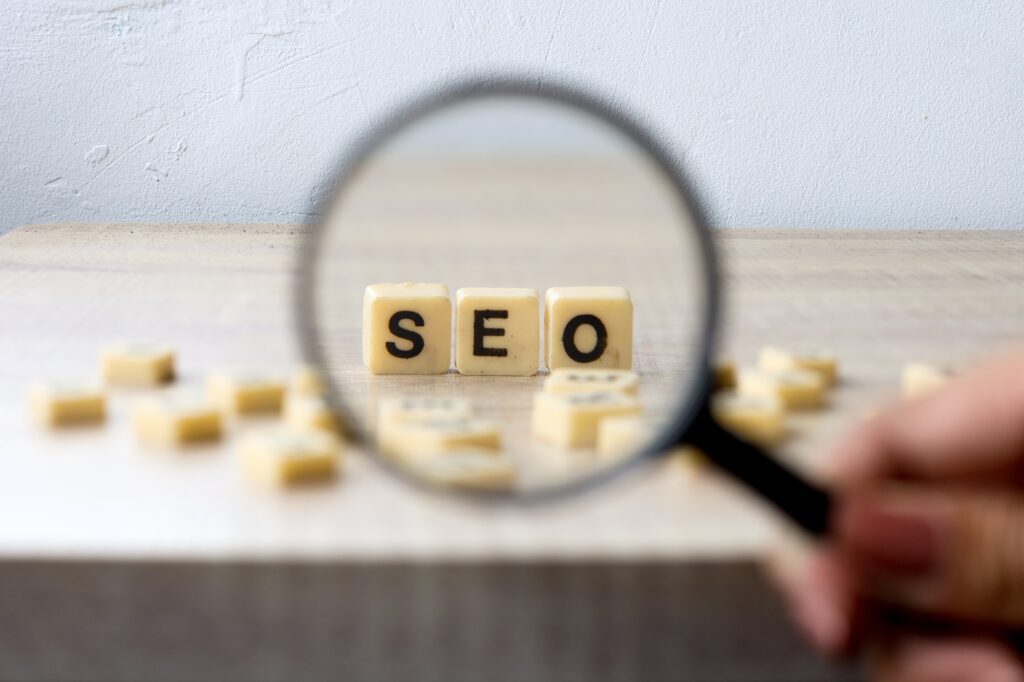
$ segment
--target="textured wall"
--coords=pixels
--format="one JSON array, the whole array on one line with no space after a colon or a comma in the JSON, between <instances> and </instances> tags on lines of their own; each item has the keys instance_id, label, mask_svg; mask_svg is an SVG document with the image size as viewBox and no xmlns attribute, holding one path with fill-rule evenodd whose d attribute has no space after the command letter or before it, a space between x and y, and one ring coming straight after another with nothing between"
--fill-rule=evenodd
<instances>
[{"instance_id":1,"label":"textured wall","mask_svg":"<svg viewBox=\"0 0 1024 682\"><path fill-rule=\"evenodd\" d=\"M1024 3L972 0L738 1L476 0L278 0L223 2L212 0L14 0L0 4L0 134L0 232L27 222L65 220L297 221L306 218L310 196L341 149L409 94L477 72L534 71L589 86L633 110L660 133L695 180L715 224L740 226L1019 227L1023 216L1022 165L1024 149Z\"/></svg>"}]
</instances>

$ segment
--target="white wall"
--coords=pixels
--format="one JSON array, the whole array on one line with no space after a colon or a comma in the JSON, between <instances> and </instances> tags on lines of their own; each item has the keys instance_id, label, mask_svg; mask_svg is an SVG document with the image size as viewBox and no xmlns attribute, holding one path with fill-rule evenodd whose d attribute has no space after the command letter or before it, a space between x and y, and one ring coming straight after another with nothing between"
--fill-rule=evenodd
<instances>
[{"instance_id":1,"label":"white wall","mask_svg":"<svg viewBox=\"0 0 1024 682\"><path fill-rule=\"evenodd\" d=\"M591 87L635 111L668 140L678 159L695 179L714 224L745 226L1020 227L1024 222L1024 3L926 0L715 0L642 2L595 0L408 0L401 2L346 0L7 0L0 5L0 232L28 222L68 220L297 221L307 218L309 198L343 146L410 94L478 72L532 71Z\"/></svg>"}]
</instances>

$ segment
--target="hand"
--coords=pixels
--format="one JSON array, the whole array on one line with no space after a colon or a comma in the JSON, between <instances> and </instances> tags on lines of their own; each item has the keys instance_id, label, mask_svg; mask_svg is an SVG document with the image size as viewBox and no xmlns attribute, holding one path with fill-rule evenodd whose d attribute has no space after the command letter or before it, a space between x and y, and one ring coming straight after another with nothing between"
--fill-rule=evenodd
<instances>
[{"instance_id":1,"label":"hand","mask_svg":"<svg viewBox=\"0 0 1024 682\"><path fill-rule=\"evenodd\" d=\"M1024 631L1024 353L989 364L928 397L897 407L858 430L841 444L831 460L830 476L839 501L831 539L797 567L779 565L774 572L799 626L820 650L833 654L868 650L876 679L890 681L968 680L972 682L1024 680L1024 665L1011 637Z\"/></svg>"}]
</instances>

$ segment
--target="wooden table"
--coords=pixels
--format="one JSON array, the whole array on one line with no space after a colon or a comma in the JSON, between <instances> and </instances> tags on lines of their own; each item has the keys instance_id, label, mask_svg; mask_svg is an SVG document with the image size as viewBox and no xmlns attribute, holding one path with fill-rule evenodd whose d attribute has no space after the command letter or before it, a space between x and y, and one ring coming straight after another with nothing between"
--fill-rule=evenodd
<instances>
[{"instance_id":1,"label":"wooden table","mask_svg":"<svg viewBox=\"0 0 1024 682\"><path fill-rule=\"evenodd\" d=\"M314 677L362 673L382 679L470 675L514 631L526 628L492 678L513 679L561 672L562 679L686 676L714 679L845 676L851 671L826 669L802 649L749 560L770 545L777 529L758 504L713 475L692 476L672 461L565 504L529 509L472 506L406 489L357 454L349 458L344 479L333 485L290 491L267 491L241 478L230 446L183 454L138 451L127 423L132 393L115 394L111 419L103 428L53 435L30 428L26 406L26 384L35 378L94 374L99 349L114 338L160 338L179 346L182 383L200 385L205 372L220 365L243 363L287 369L298 361L289 294L295 248L305 228L295 226L62 224L26 227L0 238L0 314L8 326L0 339L0 399L6 461L0 490L0 626L19 637L0 637L0 677L240 677L274 679L295 665ZM831 347L842 357L844 378L826 412L798 416L783 456L809 469L821 462L829 442L873 404L896 395L899 366L911 358L960 366L1024 337L1024 232L891 232L724 230L716 236L724 255L729 309L723 352L748 363L763 344ZM401 614L409 604L411 621L379 614L369 631L352 624L376 608ZM556 651L542 643L561 627L583 638ZM344 641L359 643L358 656L338 655ZM50 636L57 638L60 655L43 656ZM465 630L466 617L492 625ZM383 665L392 644L404 653ZM562 599L577 606L571 613L556 606Z\"/></svg>"}]
</instances>

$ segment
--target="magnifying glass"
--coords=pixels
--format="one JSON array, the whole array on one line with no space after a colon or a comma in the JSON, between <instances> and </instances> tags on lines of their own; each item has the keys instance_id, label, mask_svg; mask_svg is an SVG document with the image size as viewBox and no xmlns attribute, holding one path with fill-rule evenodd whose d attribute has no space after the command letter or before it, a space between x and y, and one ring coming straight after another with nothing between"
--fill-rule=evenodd
<instances>
[{"instance_id":1,"label":"magnifying glass","mask_svg":"<svg viewBox=\"0 0 1024 682\"><path fill-rule=\"evenodd\" d=\"M530 501L553 499L590 489L681 444L691 445L813 536L828 532L831 496L750 443L722 428L710 414L711 362L720 307L720 281L712 238L681 174L659 141L624 113L580 91L533 80L474 81L413 103L377 130L333 172L300 260L296 299L304 353L325 376L330 400L350 436L395 474L422 485L488 498Z\"/></svg>"}]
</instances>

